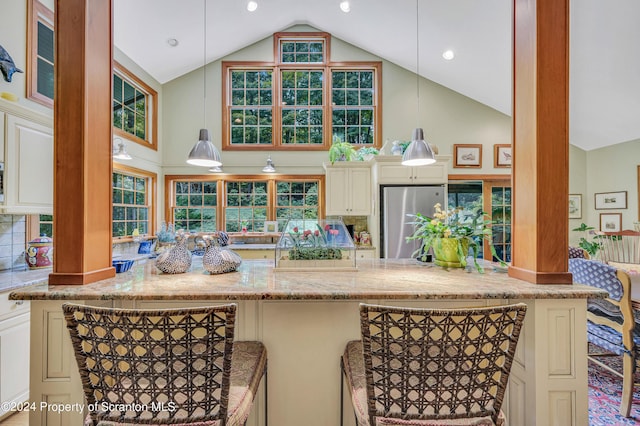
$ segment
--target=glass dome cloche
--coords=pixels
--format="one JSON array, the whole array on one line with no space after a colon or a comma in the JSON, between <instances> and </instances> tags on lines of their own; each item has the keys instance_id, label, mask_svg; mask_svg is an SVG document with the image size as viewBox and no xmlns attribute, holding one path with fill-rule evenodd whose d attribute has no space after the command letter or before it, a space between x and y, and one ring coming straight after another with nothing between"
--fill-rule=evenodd
<instances>
[{"instance_id":1,"label":"glass dome cloche","mask_svg":"<svg viewBox=\"0 0 640 426\"><path fill-rule=\"evenodd\" d=\"M342 220L338 219L292 219L287 222L276 245L275 256L275 269L283 271L313 271L322 270L345 271L356 271L356 259L355 246L351 237Z\"/></svg>"}]
</instances>

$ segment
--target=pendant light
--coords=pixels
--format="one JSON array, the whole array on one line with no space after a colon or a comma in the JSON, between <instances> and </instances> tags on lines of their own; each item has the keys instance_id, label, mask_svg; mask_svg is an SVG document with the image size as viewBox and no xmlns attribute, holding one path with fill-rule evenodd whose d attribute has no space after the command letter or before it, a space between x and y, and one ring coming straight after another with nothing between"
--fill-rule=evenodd
<instances>
[{"instance_id":1,"label":"pendant light","mask_svg":"<svg viewBox=\"0 0 640 426\"><path fill-rule=\"evenodd\" d=\"M270 155L269 155L267 160L266 165L262 170L262 172L267 173L275 173L276 171L275 166L272 160Z\"/></svg>"},{"instance_id":2,"label":"pendant light","mask_svg":"<svg viewBox=\"0 0 640 426\"><path fill-rule=\"evenodd\" d=\"M207 0L203 0L204 18L204 44L203 71L203 102L204 128L199 130L199 139L190 152L186 163L198 166L209 167L221 166L222 164L220 152L211 141L209 136L209 132L206 128L206 64L207 52L206 48L207 44Z\"/></svg>"},{"instance_id":3,"label":"pendant light","mask_svg":"<svg viewBox=\"0 0 640 426\"><path fill-rule=\"evenodd\" d=\"M432 164L436 162L434 154L431 148L424 139L424 132L422 128L416 127L413 131L412 136L412 140L410 144L406 149L403 155L401 164L407 166L419 166ZM420 119L420 84L419 37L419 0L416 0L416 59L417 67L416 71L417 93L417 124Z\"/></svg>"},{"instance_id":4,"label":"pendant light","mask_svg":"<svg viewBox=\"0 0 640 426\"><path fill-rule=\"evenodd\" d=\"M130 160L133 158L127 153L126 148L124 142L121 138L115 138L114 142L118 141L117 144L117 148L114 152L113 150L112 156L114 159L121 160Z\"/></svg>"}]
</instances>

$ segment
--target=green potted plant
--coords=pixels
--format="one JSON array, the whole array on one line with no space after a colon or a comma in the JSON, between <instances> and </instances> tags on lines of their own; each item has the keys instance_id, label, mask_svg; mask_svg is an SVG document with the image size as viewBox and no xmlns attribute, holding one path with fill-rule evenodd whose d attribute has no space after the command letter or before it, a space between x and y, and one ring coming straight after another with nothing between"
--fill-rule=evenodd
<instances>
[{"instance_id":1,"label":"green potted plant","mask_svg":"<svg viewBox=\"0 0 640 426\"><path fill-rule=\"evenodd\" d=\"M329 158L332 165L336 161L351 161L355 155L356 151L352 145L347 142L343 142L339 136L334 136L332 144L329 151Z\"/></svg>"},{"instance_id":2,"label":"green potted plant","mask_svg":"<svg viewBox=\"0 0 640 426\"><path fill-rule=\"evenodd\" d=\"M378 148L365 146L357 150L355 156L355 160L358 161L368 161L373 159L373 157L379 154L379 150L377 149Z\"/></svg>"},{"instance_id":3,"label":"green potted plant","mask_svg":"<svg viewBox=\"0 0 640 426\"><path fill-rule=\"evenodd\" d=\"M589 232L596 228L588 226L584 223L580 223L582 224L578 227L573 229L572 231L583 232L584 236L580 238L578 246L588 252L592 259L596 254L600 247L600 243L596 240L597 236L594 236L590 242L587 237L593 232Z\"/></svg>"},{"instance_id":4,"label":"green potted plant","mask_svg":"<svg viewBox=\"0 0 640 426\"><path fill-rule=\"evenodd\" d=\"M415 230L413 236L407 237L407 241L421 240L421 247L412 254L425 262L428 250L432 248L436 259L434 263L440 266L451 267L466 267L469 248L472 249L474 265L479 272L483 272L483 268L479 264L477 260L479 251L479 246L484 240L489 241L489 245L492 255L499 259L491 241L491 230L489 226L491 222L486 213L479 209L469 214L463 214L463 209L458 207L443 211L439 202L434 206L435 210L434 218L430 218L419 213L409 216L414 217ZM502 266L506 266L505 262L498 260Z\"/></svg>"}]
</instances>

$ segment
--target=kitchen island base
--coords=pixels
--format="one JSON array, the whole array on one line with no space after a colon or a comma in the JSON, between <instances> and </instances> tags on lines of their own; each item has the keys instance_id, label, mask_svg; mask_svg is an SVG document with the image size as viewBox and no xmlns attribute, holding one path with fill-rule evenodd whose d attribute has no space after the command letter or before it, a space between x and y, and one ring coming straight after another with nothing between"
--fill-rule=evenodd
<instances>
[{"instance_id":1,"label":"kitchen island base","mask_svg":"<svg viewBox=\"0 0 640 426\"><path fill-rule=\"evenodd\" d=\"M269 424L281 426L335 426L340 424L340 357L348 340L359 339L360 333L358 303L363 302L387 305L437 308L474 307L520 302L526 303L528 308L513 367L503 409L511 426L588 425L588 413L586 339L586 299L525 299L377 300L239 300L235 340L260 340L268 349L269 389ZM37 408L30 413L30 426L81 426L84 416L81 407L84 401L78 372L61 308L62 300L32 300L31 305L31 340L30 399ZM226 303L220 300L145 300L87 300L87 304L98 306L142 309L193 306ZM248 426L263 426L264 381L257 395ZM350 402L345 394L344 409L344 425L354 426Z\"/></svg>"}]
</instances>

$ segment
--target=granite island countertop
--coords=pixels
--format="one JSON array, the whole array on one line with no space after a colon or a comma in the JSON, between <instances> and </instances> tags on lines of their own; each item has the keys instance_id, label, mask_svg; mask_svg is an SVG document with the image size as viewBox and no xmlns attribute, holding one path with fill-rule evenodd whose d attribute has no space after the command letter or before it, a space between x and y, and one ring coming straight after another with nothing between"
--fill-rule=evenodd
<instances>
[{"instance_id":1,"label":"granite island countertop","mask_svg":"<svg viewBox=\"0 0 640 426\"><path fill-rule=\"evenodd\" d=\"M339 300L384 299L558 299L604 297L605 292L584 285L536 285L509 277L505 272L496 272L488 268L483 275L474 270L446 269L428 264L423 264L412 259L391 260L377 259L358 260L358 272L285 272L275 270L273 260L245 260L237 272L217 275L210 275L195 261L190 272L175 275L163 274L156 269L153 262L137 264L128 272L120 274L113 278L86 285L54 285L40 284L13 291L8 297L12 300L262 300Z\"/></svg>"}]
</instances>

